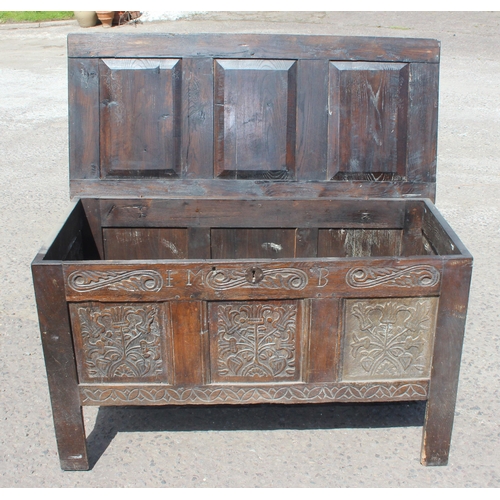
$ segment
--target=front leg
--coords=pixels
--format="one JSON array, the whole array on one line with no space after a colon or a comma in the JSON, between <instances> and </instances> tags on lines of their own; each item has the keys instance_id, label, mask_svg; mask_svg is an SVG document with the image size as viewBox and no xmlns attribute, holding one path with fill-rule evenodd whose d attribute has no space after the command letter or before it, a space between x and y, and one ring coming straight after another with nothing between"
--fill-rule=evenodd
<instances>
[{"instance_id":1,"label":"front leg","mask_svg":"<svg viewBox=\"0 0 500 500\"><path fill-rule=\"evenodd\" d=\"M45 360L56 436L61 468L65 470L89 470L89 464L87 453L85 432L82 411L79 394L77 373L68 308L65 297L62 267L61 263L52 263L34 262L32 267L43 349Z\"/></svg>"}]
</instances>

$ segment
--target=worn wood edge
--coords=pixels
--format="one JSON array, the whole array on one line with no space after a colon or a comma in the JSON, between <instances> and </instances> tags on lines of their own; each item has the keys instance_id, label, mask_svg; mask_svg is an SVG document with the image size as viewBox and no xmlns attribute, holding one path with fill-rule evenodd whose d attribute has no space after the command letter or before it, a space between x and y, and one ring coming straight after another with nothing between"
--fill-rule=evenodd
<instances>
[{"instance_id":1,"label":"worn wood edge","mask_svg":"<svg viewBox=\"0 0 500 500\"><path fill-rule=\"evenodd\" d=\"M420 380L372 382L348 383L324 383L310 384L300 383L282 384L277 388L270 385L259 384L187 386L171 386L164 384L115 384L81 384L79 388L82 405L91 406L137 405L194 404L211 404L215 403L234 404L246 404L273 403L290 404L336 402L376 402L426 400L428 395L429 380Z\"/></svg>"},{"instance_id":2,"label":"worn wood edge","mask_svg":"<svg viewBox=\"0 0 500 500\"><path fill-rule=\"evenodd\" d=\"M369 56L378 62L393 61L439 63L440 42L434 39L416 38L336 36L331 35L228 33L205 33L187 34L165 33L148 33L139 35L129 34L68 34L68 57L167 57L174 56L203 57L207 56L214 57L250 58L281 57L288 58L294 55L299 58L321 59L328 58L339 60L365 60Z\"/></svg>"},{"instance_id":3,"label":"worn wood edge","mask_svg":"<svg viewBox=\"0 0 500 500\"><path fill-rule=\"evenodd\" d=\"M327 197L350 198L408 198L412 199L429 198L432 202L435 197L436 186L434 182L425 183L378 181L284 181L240 180L222 180L218 179L202 180L195 180L119 179L115 180L101 179L71 179L70 184L70 193L72 198L96 197L119 198L200 198L208 199L227 198L239 199L247 197L260 198L281 198L293 197L298 198Z\"/></svg>"},{"instance_id":4,"label":"worn wood edge","mask_svg":"<svg viewBox=\"0 0 500 500\"><path fill-rule=\"evenodd\" d=\"M440 212L436 206L429 200L424 200L425 205L437 222L460 253L460 255L456 255L453 257L457 257L461 256L471 260L472 262L473 257L464 244L450 225Z\"/></svg>"}]
</instances>

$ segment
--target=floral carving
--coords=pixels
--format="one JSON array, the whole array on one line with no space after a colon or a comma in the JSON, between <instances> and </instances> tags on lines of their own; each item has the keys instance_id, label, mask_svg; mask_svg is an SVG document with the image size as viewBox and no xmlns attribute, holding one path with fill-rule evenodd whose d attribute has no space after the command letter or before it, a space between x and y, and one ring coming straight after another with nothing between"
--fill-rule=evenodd
<instances>
[{"instance_id":1,"label":"floral carving","mask_svg":"<svg viewBox=\"0 0 500 500\"><path fill-rule=\"evenodd\" d=\"M70 274L68 278L68 284L75 292L86 292L93 291L104 288L115 291L130 291L157 292L163 287L163 278L157 271L147 270L135 270L133 271L76 271Z\"/></svg>"},{"instance_id":2,"label":"floral carving","mask_svg":"<svg viewBox=\"0 0 500 500\"><path fill-rule=\"evenodd\" d=\"M386 285L398 287L430 287L434 286L439 282L440 274L438 270L432 266L428 265L416 265L403 268L383 267L363 267L351 269L346 276L346 281L349 286L356 288L366 288L375 287L381 285Z\"/></svg>"},{"instance_id":3,"label":"floral carving","mask_svg":"<svg viewBox=\"0 0 500 500\"><path fill-rule=\"evenodd\" d=\"M109 379L118 380L133 379L141 377L154 377L162 373L162 366L158 309L157 305L116 305L102 308L98 306L94 307L77 307L77 314L83 350L83 369L85 377L91 379Z\"/></svg>"},{"instance_id":4,"label":"floral carving","mask_svg":"<svg viewBox=\"0 0 500 500\"><path fill-rule=\"evenodd\" d=\"M217 329L214 340L216 348L217 372L214 376L220 380L265 380L294 378L296 371L296 338L297 304L282 302L278 304L256 303L227 303L217 305Z\"/></svg>"},{"instance_id":5,"label":"floral carving","mask_svg":"<svg viewBox=\"0 0 500 500\"><path fill-rule=\"evenodd\" d=\"M290 385L278 387L241 387L208 386L198 387L144 386L123 387L115 388L108 387L104 388L85 386L81 387L82 404L175 404L186 403L201 404L224 403L243 403L251 401L259 403L274 402L305 402L356 401L393 401L424 400L428 397L428 382L415 382L410 383L362 384L358 385L350 384L310 384Z\"/></svg>"},{"instance_id":6,"label":"floral carving","mask_svg":"<svg viewBox=\"0 0 500 500\"><path fill-rule=\"evenodd\" d=\"M288 268L282 269L258 270L260 275L257 281L249 279L248 270L226 269L219 269L211 271L207 276L206 283L209 287L215 290L226 290L236 288L259 288L272 289L295 290L302 290L308 285L308 277L306 273L300 269Z\"/></svg>"},{"instance_id":7,"label":"floral carving","mask_svg":"<svg viewBox=\"0 0 500 500\"><path fill-rule=\"evenodd\" d=\"M346 330L343 371L345 380L362 380L420 378L430 377L430 363L432 351L432 342L435 325L437 298L414 298L410 299L384 299L346 300Z\"/></svg>"}]
</instances>

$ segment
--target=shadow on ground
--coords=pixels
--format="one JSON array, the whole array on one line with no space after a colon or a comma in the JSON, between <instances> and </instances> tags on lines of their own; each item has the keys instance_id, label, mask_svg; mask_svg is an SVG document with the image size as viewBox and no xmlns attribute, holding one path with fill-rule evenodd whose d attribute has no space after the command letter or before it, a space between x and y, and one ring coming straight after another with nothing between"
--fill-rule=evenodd
<instances>
[{"instance_id":1,"label":"shadow on ground","mask_svg":"<svg viewBox=\"0 0 500 500\"><path fill-rule=\"evenodd\" d=\"M423 426L425 413L425 401L416 402L349 404L279 405L262 404L254 405L138 407L99 407L94 428L88 437L87 444L91 469L95 465L115 437L120 432L154 432L225 431L300 430L354 428L379 428Z\"/></svg>"}]
</instances>

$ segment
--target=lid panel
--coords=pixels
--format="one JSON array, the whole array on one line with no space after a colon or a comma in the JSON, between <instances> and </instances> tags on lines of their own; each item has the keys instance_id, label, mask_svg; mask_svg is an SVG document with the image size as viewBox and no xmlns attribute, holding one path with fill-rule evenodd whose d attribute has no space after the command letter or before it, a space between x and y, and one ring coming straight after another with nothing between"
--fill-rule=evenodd
<instances>
[{"instance_id":1,"label":"lid panel","mask_svg":"<svg viewBox=\"0 0 500 500\"><path fill-rule=\"evenodd\" d=\"M101 59L99 64L100 88L100 158L101 176L178 177L180 172L180 146L179 133L181 89L180 70L181 63L179 59Z\"/></svg>"},{"instance_id":2,"label":"lid panel","mask_svg":"<svg viewBox=\"0 0 500 500\"><path fill-rule=\"evenodd\" d=\"M438 42L430 40L346 38L321 36L257 35L218 35L217 44L223 57L209 55L214 51L200 45L204 36L185 35L181 51L178 34L172 46L163 44L164 57L159 57L158 46L151 48L153 56L144 56L159 38L142 35L91 35L69 35L69 55L82 54L76 43L93 47L88 57L69 57L70 163L71 192L73 196L128 196L136 190L137 196L196 196L261 197L357 196L378 193L383 197L418 196L434 198L436 161L438 74ZM239 51L243 43L260 49L253 52ZM345 53L338 50L340 41L348 46ZM109 57L114 43L118 57ZM271 182L271 187L258 187L261 182ZM310 51L315 41L317 48L313 58ZM262 57L268 47L273 57ZM382 47L379 55L374 55L375 47ZM99 42L103 48L103 56L99 57ZM138 56L133 58L133 47L137 48ZM410 56L418 53L415 63Z\"/></svg>"},{"instance_id":3,"label":"lid panel","mask_svg":"<svg viewBox=\"0 0 500 500\"><path fill-rule=\"evenodd\" d=\"M297 89L296 78L297 66L296 61L280 60L226 60L216 59L215 64L215 177L230 179L294 179L295 165L296 98Z\"/></svg>"}]
</instances>

